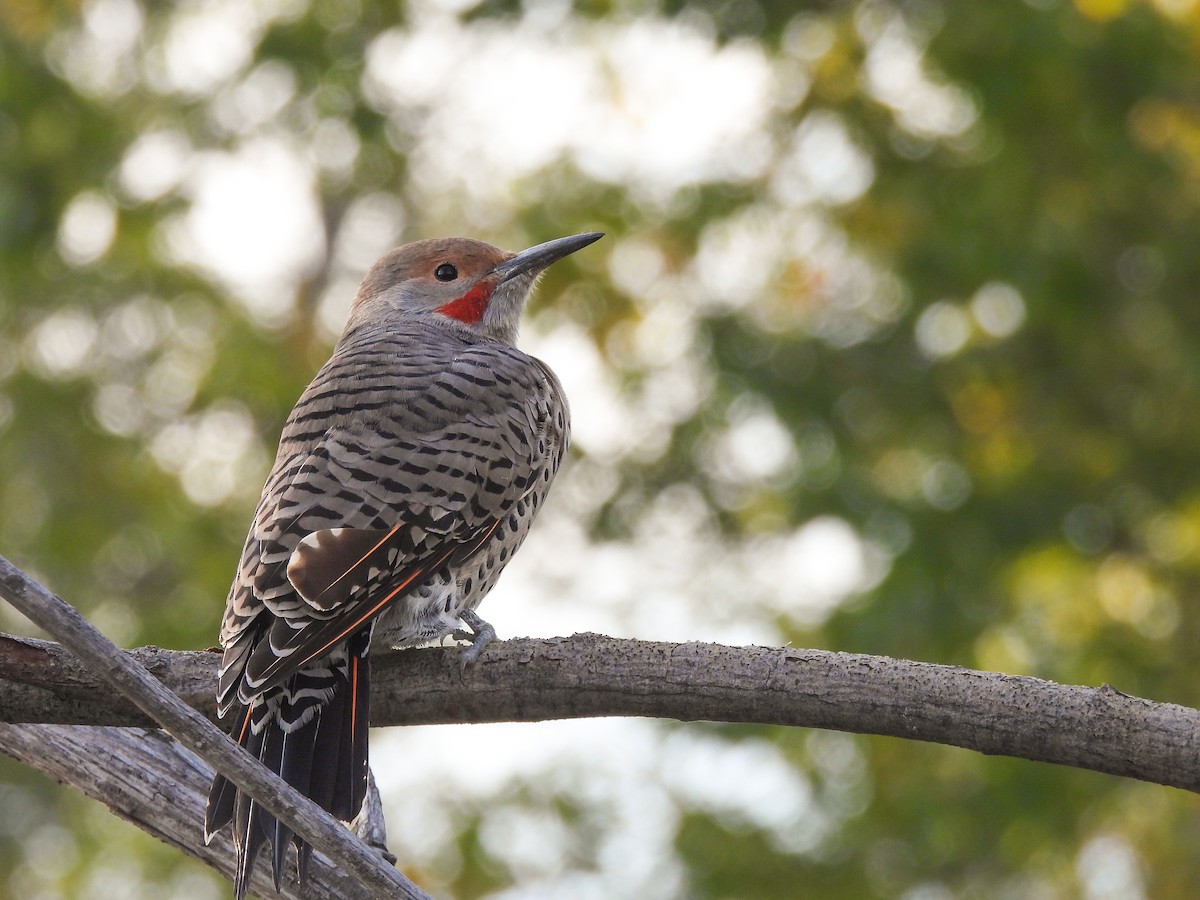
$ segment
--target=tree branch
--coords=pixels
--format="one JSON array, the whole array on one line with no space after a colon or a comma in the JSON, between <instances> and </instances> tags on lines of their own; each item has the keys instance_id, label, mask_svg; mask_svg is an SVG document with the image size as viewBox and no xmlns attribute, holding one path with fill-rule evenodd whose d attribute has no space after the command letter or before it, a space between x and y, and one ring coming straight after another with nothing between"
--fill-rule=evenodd
<instances>
[{"instance_id":1,"label":"tree branch","mask_svg":"<svg viewBox=\"0 0 1200 900\"><path fill-rule=\"evenodd\" d=\"M70 606L0 556L0 594L25 615L59 639L109 686L117 689L188 748L214 766L315 847L322 849L331 859L379 896L422 898L428 897L319 807L253 759L211 723L182 702L134 660L110 642Z\"/></svg>"},{"instance_id":2,"label":"tree branch","mask_svg":"<svg viewBox=\"0 0 1200 900\"><path fill-rule=\"evenodd\" d=\"M811 727L885 735L946 744L992 754L1079 767L1200 792L1200 711L1131 697L1112 688L1067 686L1037 679L867 655L808 650L646 642L579 634L571 638L514 640L492 643L476 664L460 675L457 650L430 648L372 655L372 725L387 725L521 721L627 715ZM61 647L45 642L0 636L0 720L145 724L138 712L105 692ZM215 654L165 650L150 647L131 652L161 679L208 717L214 716Z\"/></svg>"},{"instance_id":3,"label":"tree branch","mask_svg":"<svg viewBox=\"0 0 1200 900\"><path fill-rule=\"evenodd\" d=\"M158 729L52 725L22 725L0 724L0 750L103 804L121 818L208 865L232 880L236 857L229 831L222 831L207 847L204 843L202 822L212 771L201 759ZM307 884L302 892L290 867L285 869L281 893L275 894L267 866L256 866L249 890L259 896L314 900L370 900L375 895L353 876L330 864L324 855L315 852L309 866Z\"/></svg>"},{"instance_id":4,"label":"tree branch","mask_svg":"<svg viewBox=\"0 0 1200 900\"><path fill-rule=\"evenodd\" d=\"M1041 680L867 655L808 650L646 642L580 635L552 640L524 639L493 643L475 665L461 673L458 650L431 648L372 656L372 725L521 721L625 715L812 727L903 737L1126 776L1200 792L1200 711L1131 697L1114 689L1065 686ZM96 659L82 619L67 607L77 621L52 621L46 628L81 645L87 666L60 644L0 634L0 722L62 724L0 724L0 749L108 804L117 814L229 875L234 858L227 835L205 848L201 836L202 811L211 773L188 750L154 732L91 725L148 726L154 720L107 686L114 670L125 671L142 706L163 713L146 695L176 693L203 716L213 719L217 654L205 651L169 651L149 646L124 654L111 647ZM379 892L340 859L337 869L315 855L309 897L365 897ZM0 593L35 611L50 595L0 557ZM279 813L290 808L268 793L268 807ZM197 745L214 757L211 732ZM201 717L189 711L185 732L195 720L211 731ZM298 896L295 883L288 883L283 896ZM342 827L337 835L363 849ZM254 889L267 889L262 874ZM100 668L102 681L88 667Z\"/></svg>"},{"instance_id":5,"label":"tree branch","mask_svg":"<svg viewBox=\"0 0 1200 900\"><path fill-rule=\"evenodd\" d=\"M74 655L58 643L0 633L0 722L17 723L99 725L156 727L154 720L121 694L106 689L98 677ZM220 659L219 653L203 651L168 651L154 646L125 651L126 655L137 661L185 703L215 722L216 667Z\"/></svg>"}]
</instances>

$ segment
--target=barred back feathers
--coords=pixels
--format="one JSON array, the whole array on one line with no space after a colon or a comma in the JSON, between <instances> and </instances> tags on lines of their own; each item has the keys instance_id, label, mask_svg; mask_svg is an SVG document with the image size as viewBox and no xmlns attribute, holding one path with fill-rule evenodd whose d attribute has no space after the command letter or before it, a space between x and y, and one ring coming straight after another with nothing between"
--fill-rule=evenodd
<instances>
[{"instance_id":1,"label":"barred back feathers","mask_svg":"<svg viewBox=\"0 0 1200 900\"><path fill-rule=\"evenodd\" d=\"M467 238L426 241L394 249L371 269L354 301L345 334L289 415L230 590L220 634L224 652L218 683L219 710L235 716L234 738L271 769L344 822L356 816L365 798L368 777L369 653L371 646L406 647L433 641L468 626L478 636L468 658L476 657L492 631L472 613L523 541L560 467L569 439L569 410L559 382L546 365L514 348L518 320L536 278L546 266L600 238L595 233L562 238L515 255ZM270 842L275 885L279 886L288 843L295 844L301 880L311 851L307 844L227 780L215 777L205 818L208 838L232 821L237 854L235 895L242 900L257 853Z\"/></svg>"}]
</instances>

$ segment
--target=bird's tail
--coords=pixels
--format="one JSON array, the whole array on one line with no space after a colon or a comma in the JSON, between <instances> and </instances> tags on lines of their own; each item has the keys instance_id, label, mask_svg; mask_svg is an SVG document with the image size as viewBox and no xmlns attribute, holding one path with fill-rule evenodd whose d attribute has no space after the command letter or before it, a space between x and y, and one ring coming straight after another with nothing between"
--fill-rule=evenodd
<instances>
[{"instance_id":1,"label":"bird's tail","mask_svg":"<svg viewBox=\"0 0 1200 900\"><path fill-rule=\"evenodd\" d=\"M348 822L358 814L366 794L368 771L369 676L367 655L370 633L369 627L348 639L345 654L335 654L289 677L286 682L241 708L231 735L265 766L338 819ZM311 847L268 811L219 773L211 786L206 813L206 842L231 820L237 857L235 896L242 900L247 889L256 857L267 841L272 845L272 874L277 892L289 841L296 846L298 878L304 883Z\"/></svg>"}]
</instances>

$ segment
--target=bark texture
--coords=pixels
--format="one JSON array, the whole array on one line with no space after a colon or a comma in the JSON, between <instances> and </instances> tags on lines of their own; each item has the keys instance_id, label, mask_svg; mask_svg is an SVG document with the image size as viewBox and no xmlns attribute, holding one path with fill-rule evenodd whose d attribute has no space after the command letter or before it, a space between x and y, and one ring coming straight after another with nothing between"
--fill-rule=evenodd
<instances>
[{"instance_id":1,"label":"bark texture","mask_svg":"<svg viewBox=\"0 0 1200 900\"><path fill-rule=\"evenodd\" d=\"M105 804L114 814L232 878L236 856L228 831L220 833L208 847L203 842L204 805L213 771L200 759L160 730L95 726L31 725L0 724L0 750L53 778ZM349 874L331 865L323 855L315 854L310 865L308 884L301 894L292 867L287 868L281 894L275 894L267 866L259 866L250 889L259 896L319 900L371 900L373 893Z\"/></svg>"},{"instance_id":2,"label":"bark texture","mask_svg":"<svg viewBox=\"0 0 1200 900\"><path fill-rule=\"evenodd\" d=\"M811 650L635 641L585 634L567 638L514 640L492 643L477 663L460 673L458 649L430 648L372 655L373 726L541 720L626 715L823 728L936 742L993 754L1073 766L1200 792L1200 711L1129 696L1111 687L1066 686L1038 679L868 655ZM123 698L103 689L69 653L49 642L0 636L0 721L146 726L148 720ZM168 651L148 646L131 652L165 684L207 717L215 717L214 688L218 656L205 651Z\"/></svg>"}]
</instances>

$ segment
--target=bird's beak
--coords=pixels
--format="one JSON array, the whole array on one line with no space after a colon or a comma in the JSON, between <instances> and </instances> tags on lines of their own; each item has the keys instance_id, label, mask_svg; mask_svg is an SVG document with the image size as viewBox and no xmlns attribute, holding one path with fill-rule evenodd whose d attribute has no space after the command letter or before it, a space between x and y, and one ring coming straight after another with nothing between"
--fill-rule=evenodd
<instances>
[{"instance_id":1,"label":"bird's beak","mask_svg":"<svg viewBox=\"0 0 1200 900\"><path fill-rule=\"evenodd\" d=\"M590 232L560 238L539 244L520 252L495 267L494 273L500 275L500 284L522 274L539 272L558 260L599 240L604 234L599 232Z\"/></svg>"}]
</instances>

